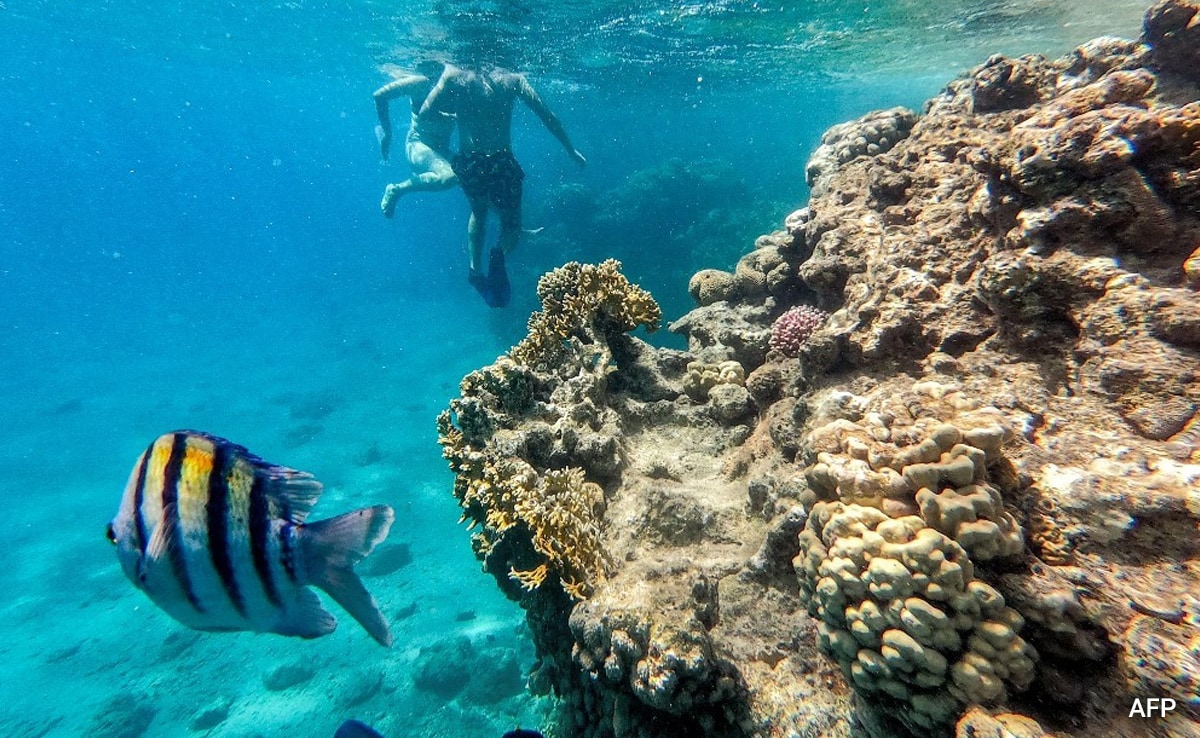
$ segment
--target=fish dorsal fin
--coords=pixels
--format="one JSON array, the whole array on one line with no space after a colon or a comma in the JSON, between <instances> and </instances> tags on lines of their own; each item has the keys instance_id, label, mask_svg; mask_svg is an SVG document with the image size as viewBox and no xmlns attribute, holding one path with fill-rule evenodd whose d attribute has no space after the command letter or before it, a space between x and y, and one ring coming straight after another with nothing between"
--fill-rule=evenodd
<instances>
[{"instance_id":1,"label":"fish dorsal fin","mask_svg":"<svg viewBox=\"0 0 1200 738\"><path fill-rule=\"evenodd\" d=\"M271 505L271 514L275 517L283 518L294 524L303 523L323 492L323 485L309 473L285 467L270 465L265 465L260 468L266 479L265 493Z\"/></svg>"}]
</instances>

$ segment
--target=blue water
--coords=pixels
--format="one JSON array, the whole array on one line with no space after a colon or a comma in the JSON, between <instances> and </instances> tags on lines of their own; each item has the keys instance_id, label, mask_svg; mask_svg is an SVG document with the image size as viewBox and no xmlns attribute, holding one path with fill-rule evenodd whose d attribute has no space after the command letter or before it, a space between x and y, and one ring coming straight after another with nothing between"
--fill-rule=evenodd
<instances>
[{"instance_id":1,"label":"blue water","mask_svg":"<svg viewBox=\"0 0 1200 738\"><path fill-rule=\"evenodd\" d=\"M516 724L538 725L548 706L515 690L481 696L477 684L450 698L415 687L412 676L429 661L420 650L464 634L472 640L464 673L506 658L533 661L520 612L477 570L436 444L433 420L466 372L488 363L522 336L539 274L569 259L621 258L630 277L653 291L670 321L690 308L686 279L699 267L726 267L807 198L802 167L826 126L883 106L919 106L953 75L995 52L1058 54L1099 33L1136 36L1140 3L1096 2L813 3L775 9L744 2L678 3L346 2L82 3L3 0L0 4L0 346L0 495L5 501L6 541L0 600L0 735L327 736L347 716L367 719L392 735L493 735ZM103 534L137 454L160 432L193 426L234 439L268 459L312 472L328 486L316 518L383 501L399 512L391 540L410 545L414 561L393 574L366 581L393 621L397 645L380 649L341 611L338 632L314 642L251 634L192 635L172 622L126 581ZM384 185L408 176L402 156L379 162L371 91L388 79L380 64L409 62L428 51L507 58L526 71L590 161L580 172L527 111L517 114L514 147L527 172L526 224L547 227L511 255L514 301L505 311L486 308L466 283L465 201L457 191L405 197L390 222L377 209ZM312 679L282 691L264 690L263 674L298 661L315 669Z\"/></svg>"}]
</instances>

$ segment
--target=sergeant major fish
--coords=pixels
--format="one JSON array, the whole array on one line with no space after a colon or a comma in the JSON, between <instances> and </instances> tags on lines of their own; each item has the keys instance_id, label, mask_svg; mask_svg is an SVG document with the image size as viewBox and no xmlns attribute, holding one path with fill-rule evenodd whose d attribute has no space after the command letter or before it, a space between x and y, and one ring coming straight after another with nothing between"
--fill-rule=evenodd
<instances>
[{"instance_id":1,"label":"sergeant major fish","mask_svg":"<svg viewBox=\"0 0 1200 738\"><path fill-rule=\"evenodd\" d=\"M334 631L337 622L307 585L315 585L329 594L381 644L391 646L389 625L353 568L387 537L395 515L390 507L381 505L360 509L327 520L304 522L323 489L311 474L266 462L239 445L213 435L187 430L168 433L156 439L136 461L116 516L108 525L107 534L129 579L169 615L190 628L209 631L258 631L313 639Z\"/></svg>"}]
</instances>

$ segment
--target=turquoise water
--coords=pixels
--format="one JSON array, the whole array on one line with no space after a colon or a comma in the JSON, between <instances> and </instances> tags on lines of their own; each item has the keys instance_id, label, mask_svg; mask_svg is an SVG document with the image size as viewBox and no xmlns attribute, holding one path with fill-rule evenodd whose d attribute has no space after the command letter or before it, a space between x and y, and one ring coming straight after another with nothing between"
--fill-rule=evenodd
<instances>
[{"instance_id":1,"label":"turquoise water","mask_svg":"<svg viewBox=\"0 0 1200 738\"><path fill-rule=\"evenodd\" d=\"M327 736L347 717L367 719L389 735L494 735L516 724L539 725L545 708L493 665L532 662L520 612L477 570L436 444L433 420L467 371L487 363L522 336L537 275L570 259L620 258L673 319L688 309L687 277L701 267L729 268L753 240L807 200L802 167L825 127L875 108L920 104L953 75L996 52L1058 54L1097 34L1136 35L1143 5L1129 2L809 2L796 9L744 2L369 2L77 3L0 1L0 341L1 471L7 538L0 598L0 735ZM195 427L235 439L271 461L310 471L327 484L316 518L381 501L398 510L391 542L409 546L411 563L367 581L391 620L397 645L382 650L338 608L341 628L317 642L249 634L193 634L172 622L126 580L103 534L137 454L160 432ZM547 230L523 243L510 259L515 298L507 310L488 310L466 283L465 202L457 191L406 197L390 222L377 209L383 186L408 176L402 157L379 162L371 91L389 78L383 68L430 53L503 59L526 71L590 162L579 172L527 111L517 115L514 147L527 172L526 221ZM472 679L451 695L414 683L436 665L432 649L461 635L471 639L448 666ZM285 690L267 690L263 677L299 664L312 676Z\"/></svg>"}]
</instances>

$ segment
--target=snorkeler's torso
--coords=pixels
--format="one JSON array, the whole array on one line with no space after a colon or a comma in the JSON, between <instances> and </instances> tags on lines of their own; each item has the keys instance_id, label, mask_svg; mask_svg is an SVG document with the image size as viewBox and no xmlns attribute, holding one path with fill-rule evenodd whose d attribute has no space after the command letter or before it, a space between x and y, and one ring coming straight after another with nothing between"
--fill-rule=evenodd
<instances>
[{"instance_id":1,"label":"snorkeler's torso","mask_svg":"<svg viewBox=\"0 0 1200 738\"><path fill-rule=\"evenodd\" d=\"M464 86L466 93L463 98L458 117L462 147L464 151L492 152L511 149L511 123L515 97L514 87L507 75L497 74L471 74Z\"/></svg>"}]
</instances>

